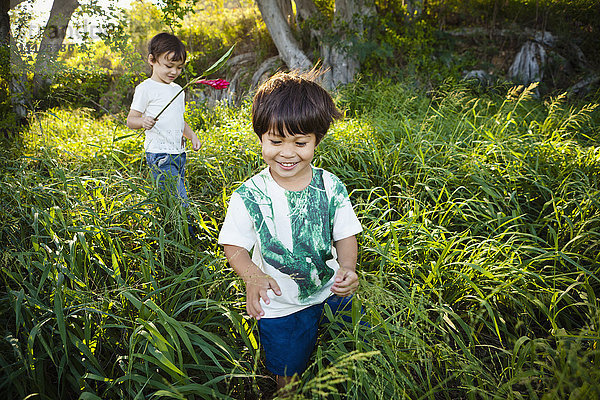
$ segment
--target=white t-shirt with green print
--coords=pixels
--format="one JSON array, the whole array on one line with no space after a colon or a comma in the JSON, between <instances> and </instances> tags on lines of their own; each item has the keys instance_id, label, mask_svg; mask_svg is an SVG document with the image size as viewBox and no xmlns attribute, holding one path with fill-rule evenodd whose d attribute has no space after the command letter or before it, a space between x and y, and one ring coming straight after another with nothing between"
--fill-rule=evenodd
<instances>
[{"instance_id":1,"label":"white t-shirt with green print","mask_svg":"<svg viewBox=\"0 0 600 400\"><path fill-rule=\"evenodd\" d=\"M313 177L308 187L301 191L289 191L276 184L267 168L245 182L232 194L223 226L218 239L219 244L235 245L252 252L252 260L266 273L276 280L282 292L281 296L277 296L271 291L267 292L271 302L267 306L261 299L261 305L267 318L286 316L309 306L323 302L330 295L334 277L339 267L333 242L361 233L362 228L354 212L345 187L336 176L323 169L312 167Z\"/></svg>"}]
</instances>

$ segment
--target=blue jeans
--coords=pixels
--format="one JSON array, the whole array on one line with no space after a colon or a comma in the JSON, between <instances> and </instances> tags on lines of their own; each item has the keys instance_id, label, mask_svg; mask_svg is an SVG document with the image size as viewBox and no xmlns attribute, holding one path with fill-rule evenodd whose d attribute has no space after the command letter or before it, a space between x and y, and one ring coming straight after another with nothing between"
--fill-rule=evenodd
<instances>
[{"instance_id":1,"label":"blue jeans","mask_svg":"<svg viewBox=\"0 0 600 400\"><path fill-rule=\"evenodd\" d=\"M185 185L185 173L186 153L177 154L159 153L152 153L146 152L146 160L152 174L154 182L161 188L168 188L172 193L176 190L178 197L182 199L184 206L187 206L187 202L188 198Z\"/></svg>"},{"instance_id":2,"label":"blue jeans","mask_svg":"<svg viewBox=\"0 0 600 400\"><path fill-rule=\"evenodd\" d=\"M266 364L267 369L276 375L285 376L292 376L296 374L301 374L305 370L316 343L318 331L322 319L327 319L323 312L325 303L329 305L334 315L339 312L350 311L352 307L352 296L342 297L332 295L322 303L314 305L287 316L274 318L263 318L258 321L259 335L261 344L265 352ZM344 320L351 318L343 315Z\"/></svg>"}]
</instances>

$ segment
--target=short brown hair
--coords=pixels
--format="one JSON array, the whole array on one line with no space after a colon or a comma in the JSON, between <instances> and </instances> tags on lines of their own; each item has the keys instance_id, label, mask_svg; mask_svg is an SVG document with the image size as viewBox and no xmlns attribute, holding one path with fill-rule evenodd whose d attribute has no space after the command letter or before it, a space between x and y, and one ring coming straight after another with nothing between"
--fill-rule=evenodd
<instances>
[{"instance_id":1,"label":"short brown hair","mask_svg":"<svg viewBox=\"0 0 600 400\"><path fill-rule=\"evenodd\" d=\"M342 114L335 104L329 93L315 81L319 74L316 70L304 73L278 73L261 85L253 98L252 111L252 122L255 133L262 139L262 135L270 131L284 137L286 132L292 135L301 134L299 135L315 134L317 145L325 135L333 121L342 117Z\"/></svg>"},{"instance_id":2,"label":"short brown hair","mask_svg":"<svg viewBox=\"0 0 600 400\"><path fill-rule=\"evenodd\" d=\"M171 34L162 32L156 35L150 40L148 47L148 53L156 60L158 60L159 56L166 53L173 53L173 56L169 60L174 62L181 61L185 62L187 57L185 46L179 38Z\"/></svg>"}]
</instances>

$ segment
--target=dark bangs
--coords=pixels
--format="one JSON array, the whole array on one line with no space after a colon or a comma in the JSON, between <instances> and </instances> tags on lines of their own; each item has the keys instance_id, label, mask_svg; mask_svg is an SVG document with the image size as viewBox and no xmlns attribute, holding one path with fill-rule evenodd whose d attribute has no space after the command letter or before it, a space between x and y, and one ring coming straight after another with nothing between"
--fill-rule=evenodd
<instances>
[{"instance_id":1,"label":"dark bangs","mask_svg":"<svg viewBox=\"0 0 600 400\"><path fill-rule=\"evenodd\" d=\"M286 132L291 135L298 135L315 134L318 143L324 137L334 119L338 119L342 115L335 105L329 94L317 83L301 76L286 74L277 74L264 84L261 87L254 97L252 109L252 119L254 132L261 138L264 133L271 132L283 137Z\"/></svg>"},{"instance_id":2,"label":"dark bangs","mask_svg":"<svg viewBox=\"0 0 600 400\"><path fill-rule=\"evenodd\" d=\"M173 35L166 33L160 33L152 38L148 46L148 52L157 60L160 55L164 54L171 55L168 61L175 62L181 61L185 63L187 56L185 47L180 39Z\"/></svg>"}]
</instances>

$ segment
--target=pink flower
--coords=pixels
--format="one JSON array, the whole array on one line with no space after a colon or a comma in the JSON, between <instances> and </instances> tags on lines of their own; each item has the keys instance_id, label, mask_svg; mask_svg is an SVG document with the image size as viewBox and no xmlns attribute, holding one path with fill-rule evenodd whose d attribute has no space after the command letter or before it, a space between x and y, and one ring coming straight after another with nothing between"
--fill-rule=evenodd
<instances>
[{"instance_id":1,"label":"pink flower","mask_svg":"<svg viewBox=\"0 0 600 400\"><path fill-rule=\"evenodd\" d=\"M195 82L195 83L200 84L204 84L212 87L215 89L219 90L224 89L228 87L230 83L227 81L223 79L218 79L210 80L204 79L200 79Z\"/></svg>"}]
</instances>

